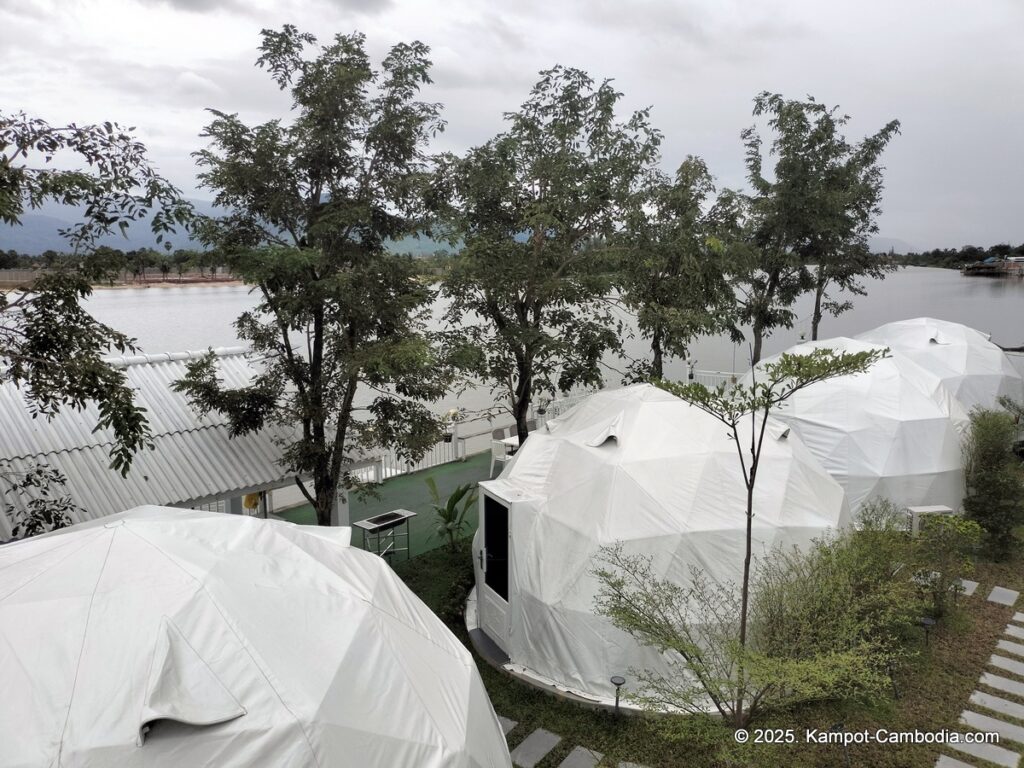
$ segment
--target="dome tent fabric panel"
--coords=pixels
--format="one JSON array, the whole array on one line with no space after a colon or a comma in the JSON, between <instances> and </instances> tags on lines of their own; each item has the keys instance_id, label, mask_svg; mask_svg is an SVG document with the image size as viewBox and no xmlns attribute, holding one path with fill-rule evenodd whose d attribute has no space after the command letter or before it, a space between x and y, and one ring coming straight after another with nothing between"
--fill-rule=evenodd
<instances>
[{"instance_id":1,"label":"dome tent fabric panel","mask_svg":"<svg viewBox=\"0 0 1024 768\"><path fill-rule=\"evenodd\" d=\"M724 424L656 387L639 385L597 394L529 438L498 479L481 484L485 491L509 503L511 583L508 605L510 632L504 643L512 664L526 668L531 674L587 696L612 699L615 692L608 679L635 667L667 671L665 657L641 645L593 611L599 585L593 571L600 548L621 542L625 553L651 556L654 573L685 585L691 583L691 567L701 568L718 581L739 581L744 551L746 494L735 446ZM828 530L849 522L843 491L792 434L783 438L784 426L771 422L755 497L754 552L759 555L773 546L803 545ZM592 446L593 438L615 420L617 437Z\"/></svg>"},{"instance_id":2,"label":"dome tent fabric panel","mask_svg":"<svg viewBox=\"0 0 1024 768\"><path fill-rule=\"evenodd\" d=\"M850 509L854 512L877 497L887 498L900 507L937 504L958 508L965 494L960 441L970 421L962 406L941 387L937 376L894 350L889 356L873 364L866 372L822 381L801 390L774 411L773 416L791 426L828 472L845 488ZM803 354L822 348L848 353L885 349L878 344L841 337L796 345L788 353ZM777 355L761 362L759 368L779 359Z\"/></svg>"},{"instance_id":3,"label":"dome tent fabric panel","mask_svg":"<svg viewBox=\"0 0 1024 768\"><path fill-rule=\"evenodd\" d=\"M975 407L996 408L999 396L1007 396L1019 401L1024 399L1024 380L1007 356L987 335L967 326L952 322L922 317L883 325L858 336L860 340L887 346L933 373L945 391L957 399L967 412Z\"/></svg>"},{"instance_id":4,"label":"dome tent fabric panel","mask_svg":"<svg viewBox=\"0 0 1024 768\"><path fill-rule=\"evenodd\" d=\"M379 558L347 546L349 530L306 532L302 526L235 516L147 507L0 548L0 568L6 576L0 591L0 664L4 665L7 696L0 698L0 766L75 765L100 766L378 766L415 765L460 768L510 765L506 743L469 653ZM182 691L169 684L188 670L174 670L174 654L158 699L163 711L187 706L200 717L229 714L228 697L238 702L245 714L207 727L157 719L138 747L140 716L151 691L155 659L166 659L167 623L173 624L182 658L199 659L218 683L203 675Z\"/></svg>"}]
</instances>

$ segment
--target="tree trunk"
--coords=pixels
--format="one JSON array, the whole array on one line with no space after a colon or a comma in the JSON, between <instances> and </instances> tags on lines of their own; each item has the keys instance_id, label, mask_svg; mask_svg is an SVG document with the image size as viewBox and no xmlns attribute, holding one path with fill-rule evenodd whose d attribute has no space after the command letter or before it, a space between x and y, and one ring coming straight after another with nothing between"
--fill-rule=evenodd
<instances>
[{"instance_id":1,"label":"tree trunk","mask_svg":"<svg viewBox=\"0 0 1024 768\"><path fill-rule=\"evenodd\" d=\"M753 479L756 465L751 466L751 480L747 488L746 530L744 567L741 594L740 639L741 653L746 651L750 571L752 556L752 540L753 496L754 488ZM736 726L741 727L745 725L746 719L744 712L745 686L745 669L741 658L738 670L737 693L734 713Z\"/></svg>"},{"instance_id":2,"label":"tree trunk","mask_svg":"<svg viewBox=\"0 0 1024 768\"><path fill-rule=\"evenodd\" d=\"M751 366L757 365L761 358L764 329L760 322L755 321L752 327L753 344L751 358Z\"/></svg>"},{"instance_id":3,"label":"tree trunk","mask_svg":"<svg viewBox=\"0 0 1024 768\"><path fill-rule=\"evenodd\" d=\"M315 508L318 526L330 526L335 500L334 488L329 476L329 471L325 469L318 469L314 481L314 497L316 501Z\"/></svg>"},{"instance_id":4,"label":"tree trunk","mask_svg":"<svg viewBox=\"0 0 1024 768\"><path fill-rule=\"evenodd\" d=\"M822 316L821 308L825 286L825 277L821 266L819 265L816 279L815 290L815 300L812 318L811 340L814 341L818 340L818 331Z\"/></svg>"},{"instance_id":5,"label":"tree trunk","mask_svg":"<svg viewBox=\"0 0 1024 768\"><path fill-rule=\"evenodd\" d=\"M662 344L663 332L660 328L656 328L652 336L651 349L652 347L652 356L651 379L663 379L663 353Z\"/></svg>"},{"instance_id":6,"label":"tree trunk","mask_svg":"<svg viewBox=\"0 0 1024 768\"><path fill-rule=\"evenodd\" d=\"M529 433L529 429L527 425L530 403L531 405L530 388L529 384L521 395L519 392L514 402L513 411L516 423L516 428L520 446L524 443Z\"/></svg>"}]
</instances>

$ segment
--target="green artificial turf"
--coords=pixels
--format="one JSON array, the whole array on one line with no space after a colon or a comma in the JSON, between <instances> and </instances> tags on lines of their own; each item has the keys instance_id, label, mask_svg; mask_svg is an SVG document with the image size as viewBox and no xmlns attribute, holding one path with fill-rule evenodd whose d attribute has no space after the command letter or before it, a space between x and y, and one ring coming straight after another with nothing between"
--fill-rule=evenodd
<instances>
[{"instance_id":1,"label":"green artificial turf","mask_svg":"<svg viewBox=\"0 0 1024 768\"><path fill-rule=\"evenodd\" d=\"M430 496L424 480L428 476L434 478L443 500L460 484L477 482L487 479L490 466L490 452L471 455L465 461L448 463L418 472L389 479L377 488L377 497L365 495L361 498L356 494L351 494L350 503L352 521L362 520L397 509L405 509L418 513L410 521L411 556L416 556L440 546L442 542L434 533L434 515L430 506ZM308 504L275 513L280 517L294 523L313 525L316 521L313 508ZM478 512L475 504L467 515L466 533L470 534L476 529ZM362 546L362 533L354 527L352 540L355 545Z\"/></svg>"}]
</instances>

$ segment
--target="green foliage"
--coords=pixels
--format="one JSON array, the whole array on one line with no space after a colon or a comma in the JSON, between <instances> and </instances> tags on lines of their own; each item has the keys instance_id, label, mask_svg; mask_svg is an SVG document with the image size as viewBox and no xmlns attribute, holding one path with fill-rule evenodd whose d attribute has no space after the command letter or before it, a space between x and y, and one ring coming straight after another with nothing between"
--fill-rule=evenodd
<instances>
[{"instance_id":1,"label":"green foliage","mask_svg":"<svg viewBox=\"0 0 1024 768\"><path fill-rule=\"evenodd\" d=\"M984 544L989 553L997 559L1007 559L1016 544L1012 530L1024 520L1024 473L1019 462L1013 453L1013 443L1017 436L1017 426L1012 415L1003 411L976 409L970 413L971 430L964 444L965 473L967 490L964 507L968 517L978 523L985 530Z\"/></svg>"},{"instance_id":2,"label":"green foliage","mask_svg":"<svg viewBox=\"0 0 1024 768\"><path fill-rule=\"evenodd\" d=\"M659 173L651 180L647 205L629 210L630 217L617 239L622 245L619 268L623 302L636 314L640 332L651 341L652 360L634 362L631 378L635 380L660 379L663 374L663 359L668 355L685 358L690 344L696 336L734 330L731 315L735 297L727 279L726 250L720 237L718 205L705 213L706 203L714 191L713 181L705 163L700 158L688 157L680 166L673 181Z\"/></svg>"},{"instance_id":3,"label":"green foliage","mask_svg":"<svg viewBox=\"0 0 1024 768\"><path fill-rule=\"evenodd\" d=\"M66 482L66 478L57 470L44 464L38 464L27 471L18 472L6 461L0 464L0 495L6 516L13 521L12 534L15 539L26 538L69 526L72 522L71 514L83 511L66 495L56 495Z\"/></svg>"},{"instance_id":4,"label":"green foliage","mask_svg":"<svg viewBox=\"0 0 1024 768\"><path fill-rule=\"evenodd\" d=\"M132 339L93 319L80 304L92 291L83 273L60 271L39 277L30 293L0 295L0 363L7 365L1 376L25 388L29 406L35 415L52 416L65 406L82 411L91 400L97 403L99 414L96 430L110 429L114 436L110 451L111 467L123 475L128 472L134 453L152 444L144 409L134 403L134 394L122 370L105 362L103 357L112 348L122 353L135 350Z\"/></svg>"},{"instance_id":5,"label":"green foliage","mask_svg":"<svg viewBox=\"0 0 1024 768\"><path fill-rule=\"evenodd\" d=\"M787 400L799 391L818 382L841 376L863 372L888 354L888 350L876 350L854 353L836 353L828 348L817 348L806 354L783 353L776 361L753 368L751 384L722 384L714 389L695 382L685 383L665 381L658 382L658 386L703 410L723 422L733 431L744 417L766 417L772 410L782 407ZM755 447L759 450L766 422L763 418L759 428L752 432L758 441Z\"/></svg>"},{"instance_id":6,"label":"green foliage","mask_svg":"<svg viewBox=\"0 0 1024 768\"><path fill-rule=\"evenodd\" d=\"M425 481L432 500L431 506L435 514L435 535L447 542L448 549L454 553L457 549L459 540L463 537L467 523L465 517L477 500L477 492L475 484L469 483L457 486L447 499L442 499L434 477L427 477Z\"/></svg>"},{"instance_id":7,"label":"green foliage","mask_svg":"<svg viewBox=\"0 0 1024 768\"><path fill-rule=\"evenodd\" d=\"M529 405L536 396L577 385L595 385L601 383L600 359L607 350L619 349L620 341L607 299L614 277L604 244L643 201L643 191L656 158L660 135L650 127L646 109L619 121L615 112L621 97L607 80L597 85L581 70L558 67L545 71L520 110L506 115L508 130L461 157L443 157L435 189L449 239L465 243L443 282L442 292L451 300L446 318L452 330L449 339L463 368L502 391L517 424L520 440L526 440Z\"/></svg>"},{"instance_id":8,"label":"green foliage","mask_svg":"<svg viewBox=\"0 0 1024 768\"><path fill-rule=\"evenodd\" d=\"M749 177L755 192L753 203L757 246L766 260L765 281L755 293L770 307L773 276L779 313L766 316L787 326L792 322L789 306L802 285L813 290L812 339L817 339L823 312L837 315L853 306L849 301L838 301L829 294L830 287L862 296L861 276L882 277L892 266L870 254L867 237L876 232L883 182L879 158L889 142L899 131L899 121L891 121L876 133L853 145L841 133L850 118L839 113L839 107L828 107L810 97L807 101L785 100L781 95L762 92L755 100L754 115L768 115L768 124L774 134L770 153L776 158L770 181L762 173L761 138L752 127L744 132ZM760 302L754 302L748 315L757 323Z\"/></svg>"},{"instance_id":9,"label":"green foliage","mask_svg":"<svg viewBox=\"0 0 1024 768\"><path fill-rule=\"evenodd\" d=\"M669 679L644 669L631 669L630 673L638 682L637 703L653 710L672 708L691 714L704 713L711 706L728 720L742 724L749 715L737 711L737 681L742 672L743 647L737 642L741 605L736 585L716 583L697 568L691 569L691 585L687 587L654 576L649 556L625 554L622 544L603 548L595 559L594 574L601 585L594 602L595 612L609 618L616 627L628 633L639 642L681 659L685 672Z\"/></svg>"},{"instance_id":10,"label":"green foliage","mask_svg":"<svg viewBox=\"0 0 1024 768\"><path fill-rule=\"evenodd\" d=\"M424 331L424 318L433 296L417 277L412 259L387 253L384 243L420 231L427 177L426 141L442 128L439 105L416 100L419 90L430 82L428 48L420 42L395 45L384 58L379 71L372 69L362 34L338 35L321 47L313 36L286 24L280 32L264 30L258 63L293 100L293 119L248 127L236 116L213 110L214 119L203 133L211 145L196 154L202 185L215 192L215 205L232 214L202 223L199 234L223 257L233 274L254 287L259 304L236 321L238 336L251 344L262 370L249 386L228 392L217 379L212 357L194 362L178 386L200 407L227 413L236 434L256 430L271 422L296 425L296 436L282 451L289 471L312 480L313 494L306 493L321 525L329 524L339 491L357 484L344 467L377 447L395 448L404 459L416 460L440 438L440 424L423 402L437 400L448 388L444 365ZM357 392L371 400L357 408Z\"/></svg>"},{"instance_id":11,"label":"green foliage","mask_svg":"<svg viewBox=\"0 0 1024 768\"><path fill-rule=\"evenodd\" d=\"M131 131L115 124L54 126L21 112L10 114L0 113L0 221L16 226L26 208L35 209L50 199L67 205L85 205L84 220L62 232L77 253L87 252L99 238L117 230L124 233L132 222L150 217L150 226L160 243L179 226L188 225L192 215L191 206L170 183L156 172L147 159L145 146L133 136ZM72 157L88 169L61 170L55 167L53 160Z\"/></svg>"},{"instance_id":12,"label":"green foliage","mask_svg":"<svg viewBox=\"0 0 1024 768\"><path fill-rule=\"evenodd\" d=\"M143 409L136 406L123 372L103 362L104 355L135 350L133 340L92 318L81 305L92 293L91 283L109 276L118 266L110 257L111 249L94 249L97 239L147 216L159 240L190 221L191 207L149 163L144 146L128 131L113 124L55 127L23 113L0 114L0 221L17 225L25 210L37 208L46 201L85 206L84 220L63 232L74 252L71 258L48 252L42 259L52 271L37 278L30 288L18 293L0 294L0 378L24 387L34 413L50 417L65 406L81 410L91 401L98 403L100 418L96 428L112 430L111 467L125 475L135 452L151 444ZM55 165L78 161L86 169L60 170Z\"/></svg>"},{"instance_id":13,"label":"green foliage","mask_svg":"<svg viewBox=\"0 0 1024 768\"><path fill-rule=\"evenodd\" d=\"M920 521L918 536L914 538L915 559L918 569L914 580L928 593L932 617L938 619L949 613L958 593L962 590L961 579L969 577L974 571L972 556L978 549L984 532L977 522L957 515L928 515Z\"/></svg>"},{"instance_id":14,"label":"green foliage","mask_svg":"<svg viewBox=\"0 0 1024 768\"><path fill-rule=\"evenodd\" d=\"M906 658L905 638L915 616L913 588L900 566L907 550L904 531L867 526L820 539L803 550L773 550L759 560L751 588L749 642L738 640L743 605L737 584L715 582L694 567L688 588L653 575L648 557L623 554L622 545L603 549L594 573L602 584L594 605L597 611L642 643L681 659L681 671L669 679L645 670L630 670L641 686L636 700L647 708L700 713L712 706L728 721L738 726L765 712L818 701L878 701L889 697L892 670Z\"/></svg>"},{"instance_id":15,"label":"green foliage","mask_svg":"<svg viewBox=\"0 0 1024 768\"><path fill-rule=\"evenodd\" d=\"M464 620L467 600L475 584L475 575L473 567L472 555L470 551L466 540L461 540L455 543L454 549L447 550L452 562L450 577L443 601L438 610L438 616L452 627L464 627Z\"/></svg>"}]
</instances>

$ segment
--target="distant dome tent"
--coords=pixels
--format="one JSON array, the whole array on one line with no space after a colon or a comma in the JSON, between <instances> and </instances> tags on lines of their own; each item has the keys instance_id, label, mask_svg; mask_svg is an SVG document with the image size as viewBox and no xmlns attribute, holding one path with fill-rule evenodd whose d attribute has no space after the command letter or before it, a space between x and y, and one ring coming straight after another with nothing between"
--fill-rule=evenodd
<instances>
[{"instance_id":1,"label":"distant dome tent","mask_svg":"<svg viewBox=\"0 0 1024 768\"><path fill-rule=\"evenodd\" d=\"M481 528L474 542L477 579L475 620L480 630L508 655L510 668L535 681L593 700L613 700L612 675L628 675L630 667L668 671L666 659L655 650L643 646L593 611L599 584L593 573L600 548L622 543L624 553L651 556L653 572L684 585L692 582L692 566L707 572L714 580L740 580L745 549L746 495L736 449L726 427L710 415L649 384L594 394L543 430L534 431L497 480L481 483ZM758 556L773 546L802 545L849 520L842 489L782 423L770 421L755 495L754 552Z\"/></svg>"},{"instance_id":2,"label":"distant dome tent","mask_svg":"<svg viewBox=\"0 0 1024 768\"><path fill-rule=\"evenodd\" d=\"M486 768L511 765L506 743L471 655L379 558L348 546L349 528L327 529L206 512L144 507L0 547L0 664L4 670L4 694L0 699L0 767L54 766L177 768L268 766Z\"/></svg>"},{"instance_id":3,"label":"distant dome tent","mask_svg":"<svg viewBox=\"0 0 1024 768\"><path fill-rule=\"evenodd\" d=\"M957 510L965 494L960 437L967 426L967 414L957 400L942 388L938 377L895 350L890 356L873 364L866 372L821 381L796 393L773 413L791 427L827 470L844 488L853 513L875 498L884 497L899 506L945 505ZM885 348L880 345L843 337L796 345L787 352L802 355L825 347L846 354ZM778 359L777 355L759 363L759 368Z\"/></svg>"},{"instance_id":4,"label":"distant dome tent","mask_svg":"<svg viewBox=\"0 0 1024 768\"><path fill-rule=\"evenodd\" d=\"M999 396L1008 396L1017 401L1024 400L1024 379L1001 348L990 341L990 336L967 326L952 322L923 317L886 324L858 336L860 340L886 346L915 362L936 376L941 386L960 402L967 412L976 407L989 409L996 408Z\"/></svg>"}]
</instances>

